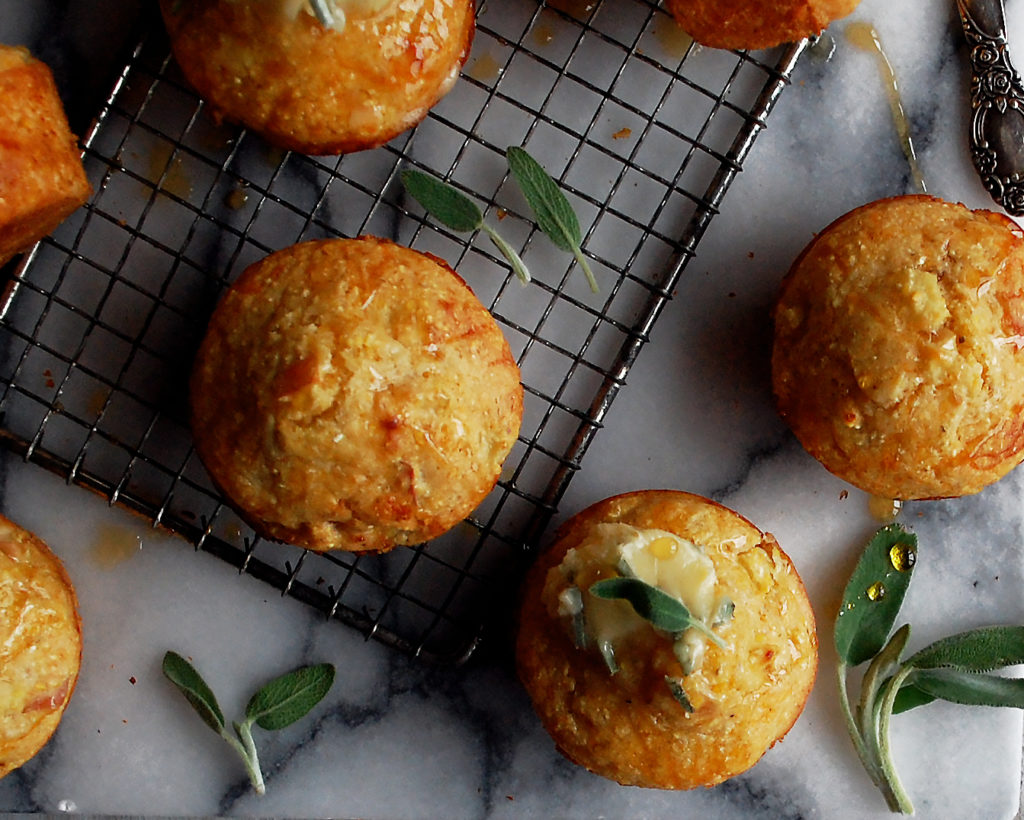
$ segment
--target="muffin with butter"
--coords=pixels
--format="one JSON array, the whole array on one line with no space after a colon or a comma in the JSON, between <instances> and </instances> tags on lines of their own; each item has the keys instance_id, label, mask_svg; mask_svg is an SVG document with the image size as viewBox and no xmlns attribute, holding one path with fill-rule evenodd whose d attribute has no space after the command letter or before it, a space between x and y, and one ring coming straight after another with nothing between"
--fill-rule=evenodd
<instances>
[{"instance_id":1,"label":"muffin with butter","mask_svg":"<svg viewBox=\"0 0 1024 820\"><path fill-rule=\"evenodd\" d=\"M540 556L525 582L516 645L517 668L541 721L564 756L594 772L623 784L666 789L685 789L713 785L751 768L792 726L801 712L817 675L817 642L813 614L799 575L776 541L738 514L710 500L683 492L653 489L616 496L593 505L559 527L554 545Z\"/></svg>"},{"instance_id":2,"label":"muffin with butter","mask_svg":"<svg viewBox=\"0 0 1024 820\"><path fill-rule=\"evenodd\" d=\"M196 450L214 482L261 535L316 550L383 551L428 540L454 527L488 495L518 434L524 404L519 370L498 324L463 280L439 259L376 237L302 242L274 253L247 268L216 307L196 357L190 385L191 418Z\"/></svg>"},{"instance_id":3,"label":"muffin with butter","mask_svg":"<svg viewBox=\"0 0 1024 820\"><path fill-rule=\"evenodd\" d=\"M805 448L834 474L873 495L900 500L958 496L974 493L1000 478L1024 459L1024 232L1007 216L914 194L872 202L845 215L821 232L803 251L784 280L774 312L773 385L778 409Z\"/></svg>"},{"instance_id":4,"label":"muffin with butter","mask_svg":"<svg viewBox=\"0 0 1024 820\"><path fill-rule=\"evenodd\" d=\"M833 21L849 14L859 5L859 0L776 0L772 2L757 0L666 0L667 9L683 29L699 43L711 47L731 49L762 49L820 34Z\"/></svg>"},{"instance_id":5,"label":"muffin with butter","mask_svg":"<svg viewBox=\"0 0 1024 820\"><path fill-rule=\"evenodd\" d=\"M378 146L419 122L433 105L452 88L469 53L475 26L474 0L326 0L318 4L330 14L329 26L315 17L307 0L160 0L174 55L187 79L221 116L245 125L280 147L314 155L345 153Z\"/></svg>"},{"instance_id":6,"label":"muffin with butter","mask_svg":"<svg viewBox=\"0 0 1024 820\"><path fill-rule=\"evenodd\" d=\"M23 765L45 745L59 724L76 685L81 661L82 636L76 596L70 579L61 562L39 538L0 516L0 778Z\"/></svg>"}]
</instances>

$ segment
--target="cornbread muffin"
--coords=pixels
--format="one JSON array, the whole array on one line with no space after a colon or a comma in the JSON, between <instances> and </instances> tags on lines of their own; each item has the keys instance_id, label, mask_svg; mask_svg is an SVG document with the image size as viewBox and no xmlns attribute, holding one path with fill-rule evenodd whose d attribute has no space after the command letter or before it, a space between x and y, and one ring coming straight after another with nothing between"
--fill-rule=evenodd
<instances>
[{"instance_id":1,"label":"cornbread muffin","mask_svg":"<svg viewBox=\"0 0 1024 820\"><path fill-rule=\"evenodd\" d=\"M800 255L783 283L774 313L773 384L779 410L805 448L834 474L874 495L903 500L958 496L977 492L1006 473L1024 458L1024 243L1021 229L1006 216L918 195L879 200L852 211L821 232Z\"/></svg>"},{"instance_id":2,"label":"cornbread muffin","mask_svg":"<svg viewBox=\"0 0 1024 820\"><path fill-rule=\"evenodd\" d=\"M81 660L82 638L76 598L71 582L60 561L40 539L0 516L0 777L21 766L38 752L54 732L69 701L77 680Z\"/></svg>"},{"instance_id":3,"label":"cornbread muffin","mask_svg":"<svg viewBox=\"0 0 1024 820\"><path fill-rule=\"evenodd\" d=\"M832 21L850 14L858 6L859 0L777 0L771 3L755 0L666 0L666 7L683 29L698 42L709 47L732 49L762 49L820 34Z\"/></svg>"},{"instance_id":4,"label":"cornbread muffin","mask_svg":"<svg viewBox=\"0 0 1024 820\"><path fill-rule=\"evenodd\" d=\"M229 290L214 313L196 359L190 389L195 447L214 481L260 533L316 550L383 551L398 545L417 544L447 531L472 511L495 485L503 462L519 432L523 399L518 367L497 324L465 283L440 260L377 238L304 242L273 254L249 267Z\"/></svg>"},{"instance_id":5,"label":"cornbread muffin","mask_svg":"<svg viewBox=\"0 0 1024 820\"><path fill-rule=\"evenodd\" d=\"M816 678L817 642L812 610L797 571L771 535L764 534L741 516L705 498L677 491L640 491L605 499L577 515L557 530L556 541L531 570L525 584L516 647L518 671L541 720L562 753L587 769L625 785L672 789L711 786L750 768L796 722ZM598 599L594 583L607 578L637 578L684 604L703 627L674 633L653 627L624 600Z\"/></svg>"},{"instance_id":6,"label":"cornbread muffin","mask_svg":"<svg viewBox=\"0 0 1024 820\"><path fill-rule=\"evenodd\" d=\"M0 266L52 231L72 212L86 201L91 192L74 136L70 132L64 109L50 70L45 64L33 58L25 48L0 45L0 154Z\"/></svg>"},{"instance_id":7,"label":"cornbread muffin","mask_svg":"<svg viewBox=\"0 0 1024 820\"><path fill-rule=\"evenodd\" d=\"M175 57L189 81L220 115L249 127L280 147L310 154L336 154L376 147L416 124L453 85L470 50L475 23L474 0L334 0L338 28L325 28L296 0L160 0Z\"/></svg>"}]
</instances>

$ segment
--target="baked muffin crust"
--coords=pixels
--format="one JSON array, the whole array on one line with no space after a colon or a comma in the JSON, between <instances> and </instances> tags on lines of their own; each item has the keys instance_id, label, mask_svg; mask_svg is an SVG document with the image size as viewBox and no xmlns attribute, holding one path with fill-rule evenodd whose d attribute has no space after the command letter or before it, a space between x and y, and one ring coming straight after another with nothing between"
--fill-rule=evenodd
<instances>
[{"instance_id":1,"label":"baked muffin crust","mask_svg":"<svg viewBox=\"0 0 1024 820\"><path fill-rule=\"evenodd\" d=\"M245 125L280 147L310 154L336 154L376 147L416 124L453 85L469 53L475 24L474 0L397 0L375 14L350 13L342 31L324 28L308 13L287 14L275 0L161 0L160 4L176 59L189 82L222 116Z\"/></svg>"},{"instance_id":2,"label":"baked muffin crust","mask_svg":"<svg viewBox=\"0 0 1024 820\"><path fill-rule=\"evenodd\" d=\"M0 154L0 265L51 232L71 213L87 200L91 192L75 138L71 133L52 74L45 64L33 58L25 48L0 45Z\"/></svg>"},{"instance_id":3,"label":"baked muffin crust","mask_svg":"<svg viewBox=\"0 0 1024 820\"><path fill-rule=\"evenodd\" d=\"M666 0L666 6L677 22L694 40L706 46L729 49L762 49L820 34L833 20L846 16L856 8L860 0L776 0L770 3L757 0Z\"/></svg>"},{"instance_id":4,"label":"baked muffin crust","mask_svg":"<svg viewBox=\"0 0 1024 820\"><path fill-rule=\"evenodd\" d=\"M57 728L76 684L81 661L82 641L81 627L74 590L63 565L40 539L0 515L0 777L21 766L41 749Z\"/></svg>"},{"instance_id":5,"label":"baked muffin crust","mask_svg":"<svg viewBox=\"0 0 1024 820\"><path fill-rule=\"evenodd\" d=\"M195 447L211 476L257 530L268 537L319 550L384 551L396 545L419 543L447 531L472 511L495 485L503 462L518 434L523 397L518 368L498 325L465 283L440 260L381 239L366 237L355 240L324 240L293 245L250 266L227 292L214 313L196 359L190 390Z\"/></svg>"},{"instance_id":6,"label":"baked muffin crust","mask_svg":"<svg viewBox=\"0 0 1024 820\"><path fill-rule=\"evenodd\" d=\"M779 410L805 448L833 473L872 494L902 500L966 495L980 490L1014 468L1024 454L1024 232L1006 216L924 196L904 196L872 202L838 219L814 239L798 258L783 283L774 314L773 383Z\"/></svg>"},{"instance_id":7,"label":"baked muffin crust","mask_svg":"<svg viewBox=\"0 0 1024 820\"><path fill-rule=\"evenodd\" d=\"M774 540L737 514L709 500L683 492L661 490L636 492L609 498L585 510L559 527L554 545L540 556L525 582L516 646L518 672L544 725L563 754L591 771L625 784L678 790L713 785L748 769L791 728L802 709L816 676L817 646L813 614L796 570ZM693 711L688 714L666 685L666 677L678 678L682 672L670 637L649 628L631 634L628 648L615 654L619 669L612 675L597 651L577 648L559 605L566 581L560 566L569 552L583 545L600 525L612 523L666 531L701 546L714 565L718 588L736 604L732 619L721 631L728 648L709 643L701 666L681 679ZM597 570L598 574L615 574L612 567Z\"/></svg>"}]
</instances>

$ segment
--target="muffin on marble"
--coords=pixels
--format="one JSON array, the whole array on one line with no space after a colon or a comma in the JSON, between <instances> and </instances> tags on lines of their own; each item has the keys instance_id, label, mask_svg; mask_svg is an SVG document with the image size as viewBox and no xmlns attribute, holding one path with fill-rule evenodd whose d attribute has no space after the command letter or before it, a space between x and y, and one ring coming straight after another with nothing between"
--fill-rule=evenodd
<instances>
[{"instance_id":1,"label":"muffin on marble","mask_svg":"<svg viewBox=\"0 0 1024 820\"><path fill-rule=\"evenodd\" d=\"M62 103L49 68L23 48L0 45L0 154L0 265L51 232L69 215L87 200L91 192L74 135L70 131Z\"/></svg>"},{"instance_id":2,"label":"muffin on marble","mask_svg":"<svg viewBox=\"0 0 1024 820\"><path fill-rule=\"evenodd\" d=\"M974 493L1003 476L1024 457L1024 232L1007 216L919 195L880 200L855 209L822 231L799 256L783 283L774 312L773 386L779 411L805 448L833 473L871 494L901 500L957 496Z\"/></svg>"},{"instance_id":3,"label":"muffin on marble","mask_svg":"<svg viewBox=\"0 0 1024 820\"><path fill-rule=\"evenodd\" d=\"M0 777L23 765L44 746L58 726L76 684L81 661L82 636L76 596L70 579L60 561L39 538L0 516Z\"/></svg>"},{"instance_id":4,"label":"muffin on marble","mask_svg":"<svg viewBox=\"0 0 1024 820\"><path fill-rule=\"evenodd\" d=\"M776 541L736 513L703 497L677 491L651 490L611 497L588 508L559 527L554 545L541 555L525 581L516 644L517 669L541 720L563 755L594 772L625 785L672 789L711 786L751 768L791 728L801 712L816 677L817 641L813 614L799 575ZM668 597L700 623L687 627L663 623L657 628L625 599L604 597L608 580Z\"/></svg>"},{"instance_id":5,"label":"muffin on marble","mask_svg":"<svg viewBox=\"0 0 1024 820\"><path fill-rule=\"evenodd\" d=\"M519 371L499 326L461 278L440 260L379 238L313 241L284 248L247 268L217 306L197 355L190 386L191 417L196 449L213 480L257 531L268 537L316 550L380 551L420 543L447 531L468 515L494 487L504 460L517 437L524 403Z\"/></svg>"},{"instance_id":6,"label":"muffin on marble","mask_svg":"<svg viewBox=\"0 0 1024 820\"><path fill-rule=\"evenodd\" d=\"M666 0L666 6L677 22L694 40L706 46L730 49L762 49L820 34L833 20L846 16L856 8L860 0L777 0L773 2L762 2L758 0Z\"/></svg>"},{"instance_id":7,"label":"muffin on marble","mask_svg":"<svg viewBox=\"0 0 1024 820\"><path fill-rule=\"evenodd\" d=\"M309 154L339 154L378 146L419 122L439 99L451 89L470 50L475 24L474 0L331 0L336 25L328 29L315 19L303 0L160 0L174 55L187 79L220 115L244 125L281 147Z\"/></svg>"}]
</instances>

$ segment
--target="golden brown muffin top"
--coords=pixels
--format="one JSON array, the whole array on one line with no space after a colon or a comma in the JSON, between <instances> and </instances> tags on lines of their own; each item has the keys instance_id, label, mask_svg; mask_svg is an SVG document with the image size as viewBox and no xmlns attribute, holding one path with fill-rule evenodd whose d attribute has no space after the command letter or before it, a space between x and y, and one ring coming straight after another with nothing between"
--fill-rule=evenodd
<instances>
[{"instance_id":1,"label":"golden brown muffin top","mask_svg":"<svg viewBox=\"0 0 1024 820\"><path fill-rule=\"evenodd\" d=\"M667 0L666 5L681 27L699 43L713 47L731 49L762 49L820 34L833 20L846 16L859 5L859 0L775 0L771 3L760 0Z\"/></svg>"},{"instance_id":2,"label":"golden brown muffin top","mask_svg":"<svg viewBox=\"0 0 1024 820\"><path fill-rule=\"evenodd\" d=\"M257 131L281 147L311 154L343 153L378 146L415 124L452 87L469 52L475 24L474 0L404 0L390 4L377 14L352 14L341 31L323 28L312 15L302 12L292 16L281 11L280 3L227 0L160 0L176 59L190 83L223 115Z\"/></svg>"},{"instance_id":3,"label":"golden brown muffin top","mask_svg":"<svg viewBox=\"0 0 1024 820\"><path fill-rule=\"evenodd\" d=\"M779 410L806 448L834 473L873 494L902 499L954 496L976 492L1018 464L1024 437L1024 234L1010 218L925 196L906 196L872 202L837 220L808 245L784 281L775 312L773 378Z\"/></svg>"},{"instance_id":4,"label":"golden brown muffin top","mask_svg":"<svg viewBox=\"0 0 1024 820\"><path fill-rule=\"evenodd\" d=\"M676 491L643 491L610 498L585 510L560 527L554 545L540 557L525 583L516 652L520 676L546 729L566 756L590 770L624 784L676 789L712 785L748 769L794 724L816 678L817 646L813 614L798 574L773 537L766 535L736 513L704 498ZM666 531L699 545L714 565L718 593L727 595L736 604L732 619L719 629L728 647L709 643L699 668L684 677L670 637L649 628L629 635L630 647L616 652L618 671L613 675L597 651L576 648L567 619L559 612L559 591L567 584L560 566L568 554L592 536L595 528L610 522ZM693 711L688 713L666 685L666 677L680 678Z\"/></svg>"},{"instance_id":5,"label":"golden brown muffin top","mask_svg":"<svg viewBox=\"0 0 1024 820\"><path fill-rule=\"evenodd\" d=\"M58 724L76 683L81 659L82 640L75 593L63 565L39 539L0 516L0 777L21 765L43 746Z\"/></svg>"},{"instance_id":6,"label":"golden brown muffin top","mask_svg":"<svg viewBox=\"0 0 1024 820\"><path fill-rule=\"evenodd\" d=\"M49 68L23 48L0 45L0 154L0 265L51 231L70 213L86 201L91 192L75 137L70 130L59 94Z\"/></svg>"},{"instance_id":7,"label":"golden brown muffin top","mask_svg":"<svg viewBox=\"0 0 1024 820\"><path fill-rule=\"evenodd\" d=\"M497 481L502 462L517 437L522 410L522 392L517 365L497 324L463 281L438 259L380 239L366 237L356 240L329 240L303 243L272 254L246 270L217 307L197 357L191 385L192 418L197 450L214 480L264 535L317 549L384 550L399 544L415 544L444 532L470 513Z\"/></svg>"}]
</instances>

